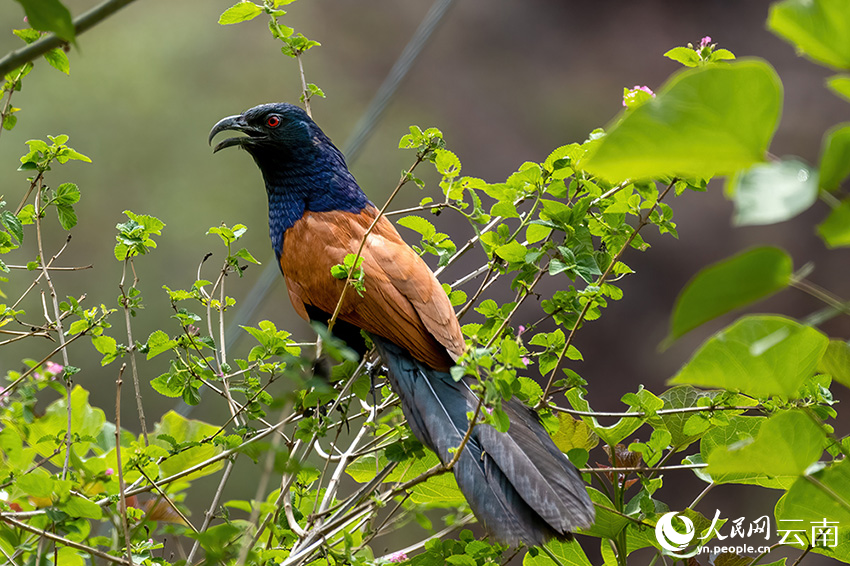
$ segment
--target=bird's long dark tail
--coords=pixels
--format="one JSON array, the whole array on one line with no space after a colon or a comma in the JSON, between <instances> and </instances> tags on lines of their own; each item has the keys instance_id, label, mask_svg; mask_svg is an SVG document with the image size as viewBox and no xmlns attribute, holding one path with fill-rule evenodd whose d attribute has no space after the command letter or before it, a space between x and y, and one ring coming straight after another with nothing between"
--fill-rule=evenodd
<instances>
[{"instance_id":1,"label":"bird's long dark tail","mask_svg":"<svg viewBox=\"0 0 850 566\"><path fill-rule=\"evenodd\" d=\"M575 529L589 527L594 519L594 509L577 471L550 438L535 413L518 400L512 399L502 404L510 419L509 431L501 433L489 425L477 425L453 470L459 486L476 517L491 536L500 541L515 544L541 545L551 538L567 539ZM467 412L474 412L478 403L476 396L464 381L455 382L448 373L437 371L412 358L406 351L383 339L375 337L375 342L387 365L392 387L401 398L403 411L414 434L423 444L435 452L444 464L454 458L449 449L459 447L468 428Z\"/></svg>"}]
</instances>

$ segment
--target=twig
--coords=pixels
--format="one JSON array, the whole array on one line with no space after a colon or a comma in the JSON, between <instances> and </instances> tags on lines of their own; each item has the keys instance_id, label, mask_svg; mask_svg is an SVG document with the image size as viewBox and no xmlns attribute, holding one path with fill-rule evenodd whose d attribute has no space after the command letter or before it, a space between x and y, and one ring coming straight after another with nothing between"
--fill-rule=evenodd
<instances>
[{"instance_id":1,"label":"twig","mask_svg":"<svg viewBox=\"0 0 850 566\"><path fill-rule=\"evenodd\" d=\"M85 266L55 267L51 267L48 263L47 269L51 271L78 271L85 270L93 268L93 263ZM23 265L12 265L8 264L5 266L11 269L30 270L27 266Z\"/></svg>"},{"instance_id":2,"label":"twig","mask_svg":"<svg viewBox=\"0 0 850 566\"><path fill-rule=\"evenodd\" d=\"M117 470L119 486L119 513L121 517L125 546L126 559L128 563L132 563L132 558L130 540L129 528L127 516L127 507L123 477L123 468L121 456L121 397L122 375L126 368L126 363L123 363L119 371L118 377L116 381L116 401L115 412L116 416L115 429L115 441Z\"/></svg>"},{"instance_id":3,"label":"twig","mask_svg":"<svg viewBox=\"0 0 850 566\"><path fill-rule=\"evenodd\" d=\"M72 440L72 402L71 398L73 386L73 382L68 372L69 361L61 315L57 295L48 270L44 261L43 241L41 227L42 223L41 216L41 183L39 179L35 199L35 219L37 242L37 246L39 253L39 261L45 281L48 287L52 301L55 320L54 324L57 330L59 342L59 350L61 351L64 364L62 374L66 389L67 405L67 428L65 438L66 452L61 479L66 479L70 463L70 455Z\"/></svg>"},{"instance_id":4,"label":"twig","mask_svg":"<svg viewBox=\"0 0 850 566\"><path fill-rule=\"evenodd\" d=\"M808 545L806 548L794 563L792 566L798 566L805 557L812 549L812 545Z\"/></svg>"},{"instance_id":5,"label":"twig","mask_svg":"<svg viewBox=\"0 0 850 566\"><path fill-rule=\"evenodd\" d=\"M22 381L36 370L38 369L58 352L69 345L74 341L86 333L82 332L73 336L69 339L63 345L59 345L43 358L8 386L6 387L6 391L10 392Z\"/></svg>"},{"instance_id":6,"label":"twig","mask_svg":"<svg viewBox=\"0 0 850 566\"><path fill-rule=\"evenodd\" d=\"M266 456L263 471L260 478L255 495L249 522L252 527L256 525L259 518L260 509L269 479L274 469L274 465L281 439L279 435L275 435L272 440L271 446ZM243 538L243 541L236 564L244 564L249 551L254 547L247 539ZM279 420L284 420L286 415L290 409L289 404L282 409Z\"/></svg>"},{"instance_id":7,"label":"twig","mask_svg":"<svg viewBox=\"0 0 850 566\"><path fill-rule=\"evenodd\" d=\"M229 478L234 466L234 460L230 459L226 465L220 482L209 507L205 513L205 517L200 531L205 533L211 522L214 515L214 510L218 505L225 486ZM200 546L200 539L196 539L191 549L186 561L186 565L192 565L194 557Z\"/></svg>"},{"instance_id":8,"label":"twig","mask_svg":"<svg viewBox=\"0 0 850 566\"><path fill-rule=\"evenodd\" d=\"M0 514L0 520L8 524L52 541L93 555L113 563L129 566L133 566L132 562L129 562L124 559L113 556L96 548L85 545L66 538L61 537L47 531L33 527L23 522L18 521L6 514Z\"/></svg>"},{"instance_id":9,"label":"twig","mask_svg":"<svg viewBox=\"0 0 850 566\"><path fill-rule=\"evenodd\" d=\"M185 523L194 533L198 533L198 530L172 500L165 491L162 490L157 483L148 476L140 466L136 466L136 470L150 483L158 494L159 498L163 499L171 508Z\"/></svg>"},{"instance_id":10,"label":"twig","mask_svg":"<svg viewBox=\"0 0 850 566\"><path fill-rule=\"evenodd\" d=\"M301 83L302 85L302 94L303 92L305 110L310 118L312 118L312 114L310 102L310 94L308 89L302 60L301 58L302 52L295 52L295 57L297 61L299 69Z\"/></svg>"},{"instance_id":11,"label":"twig","mask_svg":"<svg viewBox=\"0 0 850 566\"><path fill-rule=\"evenodd\" d=\"M3 126L8 115L10 115L11 104L11 100L14 93L20 86L20 82L26 68L21 67L16 77L12 79L10 87L7 92L6 101L3 108L0 112L0 132L6 128Z\"/></svg>"},{"instance_id":12,"label":"twig","mask_svg":"<svg viewBox=\"0 0 850 566\"><path fill-rule=\"evenodd\" d=\"M694 500L688 507L688 509L694 509L697 504L714 488L717 484L712 481Z\"/></svg>"},{"instance_id":13,"label":"twig","mask_svg":"<svg viewBox=\"0 0 850 566\"><path fill-rule=\"evenodd\" d=\"M454 524L446 527L440 531L414 544L397 551L383 556L375 561L379 563L386 560L393 554L413 552L423 547L428 541L442 538L444 536L474 520L474 516L472 514L468 514L460 519Z\"/></svg>"},{"instance_id":14,"label":"twig","mask_svg":"<svg viewBox=\"0 0 850 566\"><path fill-rule=\"evenodd\" d=\"M64 244L51 258L46 265L42 262L42 265L39 266L39 274L24 292L16 301L11 308L14 309L18 306L33 288L37 285L44 273L45 269L50 269L52 264L64 251L67 247L72 236L69 234Z\"/></svg>"},{"instance_id":15,"label":"twig","mask_svg":"<svg viewBox=\"0 0 850 566\"><path fill-rule=\"evenodd\" d=\"M695 407L685 407L673 409L662 409L650 414L642 411L628 412L609 412L581 411L558 406L550 403L546 406L551 410L577 416L622 418L627 417L640 418L644 418L650 416L703 412L722 411L730 410L735 411L761 410L764 408L760 405L748 406L717 406Z\"/></svg>"},{"instance_id":16,"label":"twig","mask_svg":"<svg viewBox=\"0 0 850 566\"><path fill-rule=\"evenodd\" d=\"M133 380L137 410L143 435L145 446L149 445L145 416L144 412L135 354L136 349L131 327L129 298L125 291L124 286L127 268L128 263L132 264L132 257L126 257L123 263L122 276L119 286L121 294L121 304L124 310L126 331L127 331L128 349L130 356L130 362ZM135 288L138 280L133 269L134 279L131 288Z\"/></svg>"},{"instance_id":17,"label":"twig","mask_svg":"<svg viewBox=\"0 0 850 566\"><path fill-rule=\"evenodd\" d=\"M60 453L62 449L60 448L55 448L53 453L43 458L37 462L32 465L22 474L16 474L13 478L2 484L0 484L0 489L3 489L14 483L15 479L28 474L39 468L47 463L54 457Z\"/></svg>"}]
</instances>

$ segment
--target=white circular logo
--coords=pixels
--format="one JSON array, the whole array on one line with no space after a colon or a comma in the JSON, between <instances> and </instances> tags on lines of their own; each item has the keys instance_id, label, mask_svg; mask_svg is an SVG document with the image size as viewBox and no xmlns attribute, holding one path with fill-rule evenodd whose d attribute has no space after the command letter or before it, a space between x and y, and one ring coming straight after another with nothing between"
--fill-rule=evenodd
<instances>
[{"instance_id":1,"label":"white circular logo","mask_svg":"<svg viewBox=\"0 0 850 566\"><path fill-rule=\"evenodd\" d=\"M693 523L689 518L676 512L668 512L661 517L658 522L655 529L656 533L656 537L660 545L665 549L672 552L679 552L686 549L695 536L695 531ZM678 517L680 522L684 525L685 531L681 532L676 529L673 524L673 518Z\"/></svg>"}]
</instances>

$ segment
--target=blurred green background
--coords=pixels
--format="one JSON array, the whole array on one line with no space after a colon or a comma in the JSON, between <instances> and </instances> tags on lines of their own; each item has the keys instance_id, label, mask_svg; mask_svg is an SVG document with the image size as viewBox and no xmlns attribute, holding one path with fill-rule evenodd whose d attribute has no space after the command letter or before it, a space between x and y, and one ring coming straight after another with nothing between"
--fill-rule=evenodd
<instances>
[{"instance_id":1,"label":"blurred green background","mask_svg":"<svg viewBox=\"0 0 850 566\"><path fill-rule=\"evenodd\" d=\"M217 237L203 235L212 225L243 223L250 227L243 244L262 262L271 257L266 220L266 200L258 171L246 153L231 150L213 156L206 140L210 127L219 119L266 101L297 101L300 88L296 62L282 55L261 17L252 22L222 28L216 21L232 0L183 1L139 0L80 37L70 53L71 76L65 76L40 61L12 102L21 108L17 127L0 138L0 192L13 207L27 190L26 173L16 171L27 140L65 132L71 146L92 158L93 164L71 163L49 172L48 183L75 182L83 192L72 242L58 265L93 265L93 269L55 276L60 295L88 293L87 303L115 307L122 266L112 256L116 223L124 221L123 210L155 215L167 224L156 252L135 262L146 307L134 320L135 338L142 341L156 328L178 333L162 284L181 289L192 284L205 253L216 252L202 273L212 280L223 256ZM646 85L656 90L680 65L661 56L667 49L707 36L740 56L761 56L775 66L785 86L785 114L771 151L815 162L824 129L850 117L850 108L821 86L830 72L796 56L792 48L764 29L769 1L709 0L691 3L674 0L572 2L552 0L457 0L415 65L352 170L372 200L381 204L413 157L395 147L409 125L437 126L463 163L463 174L500 182L525 160L542 161L555 146L583 140L592 129L606 124L620 111L623 87ZM786 247L798 266L814 261L813 281L848 299L848 250L827 252L812 228L827 214L822 202L792 221L768 227L731 228L731 208L716 180L704 194L688 193L672 201L681 239L645 234L653 248L643 255L632 251L624 259L638 274L621 281L626 297L584 328L576 341L586 360L573 366L589 383L589 399L596 410L620 410L619 397L643 384L657 393L703 338L735 318L730 315L690 334L664 353L657 352L677 292L700 267L760 242ZM328 99L313 99L314 119L341 146L431 4L422 0L302 0L289 6L283 22L323 44L303 56L307 79L324 89ZM83 368L76 380L92 392L92 402L113 418L115 364L102 370L95 349L84 339L71 348L72 364ZM770 492L727 487L714 491L707 507L718 507L726 517L770 513L775 499ZM278 282L259 316L308 339L310 332L290 308L282 282ZM802 317L820 306L807 296L790 289L757 308ZM141 366L148 423L153 423L174 403L156 395L146 383L165 368L165 359ZM21 358L39 358L54 346L30 340L0 349L2 371L21 368ZM10 30L23 26L21 5L7 0L0 5L0 53L20 46ZM220 423L227 409L221 400L208 395L191 416ZM228 278L227 291L241 303L262 270L252 266L243 279ZM448 213L431 219L458 242L469 236L469 228ZM411 187L397 201L398 208L438 192L433 176L422 174L430 182L423 193ZM443 279L447 282L485 261L478 250ZM2 289L15 298L32 279L18 271ZM51 218L45 249L57 250L65 236ZM22 264L36 256L32 237L8 262ZM823 329L846 339L850 326L837 318ZM697 491L662 495L672 505L686 505ZM539 319L540 306L530 301L516 323ZM40 299L33 294L26 306L30 320L40 319ZM230 497L251 497L254 485L237 482ZM126 343L121 315L115 315L111 335ZM74 16L96 2L67 0ZM188 501L199 518L205 498ZM494 293L505 300L512 294L505 283ZM126 408L132 407L132 387L124 386ZM239 463L245 473L253 473L254 465ZM240 343L243 356L251 340Z\"/></svg>"}]
</instances>

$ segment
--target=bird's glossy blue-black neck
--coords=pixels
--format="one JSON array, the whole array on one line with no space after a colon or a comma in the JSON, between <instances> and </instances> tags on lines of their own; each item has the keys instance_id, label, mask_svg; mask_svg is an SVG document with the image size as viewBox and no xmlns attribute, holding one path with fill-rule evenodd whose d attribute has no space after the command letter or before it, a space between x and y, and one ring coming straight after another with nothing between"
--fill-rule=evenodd
<instances>
[{"instance_id":1,"label":"bird's glossy blue-black neck","mask_svg":"<svg viewBox=\"0 0 850 566\"><path fill-rule=\"evenodd\" d=\"M262 172L268 196L270 236L274 250L280 260L285 232L290 228L307 212L343 211L357 213L371 204L348 169L342 154L312 121L307 126L310 135L259 147L254 147L249 150Z\"/></svg>"}]
</instances>

